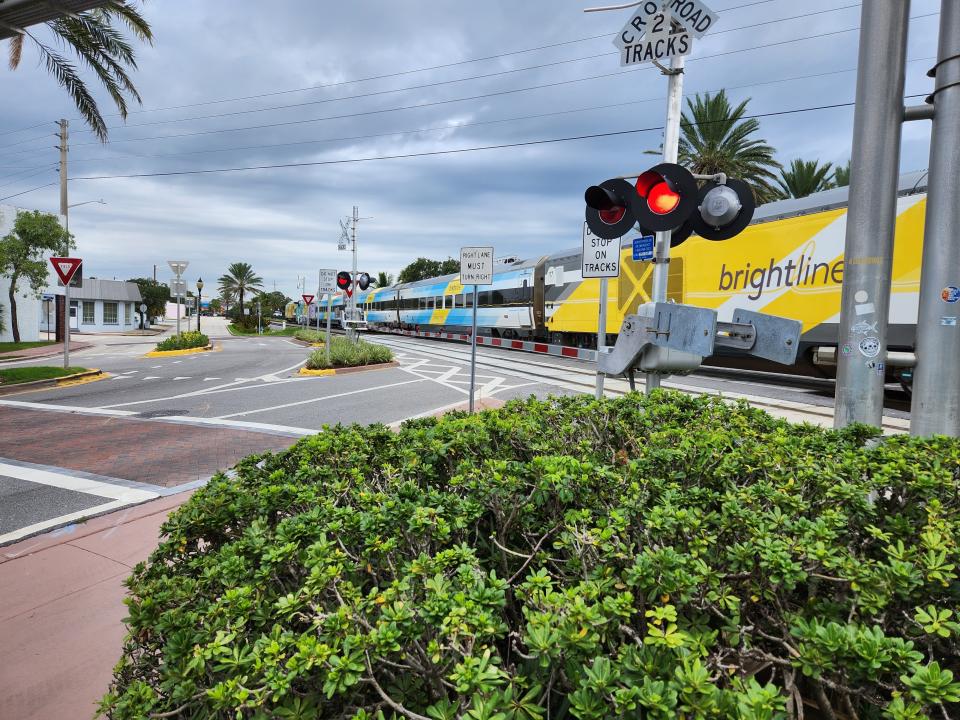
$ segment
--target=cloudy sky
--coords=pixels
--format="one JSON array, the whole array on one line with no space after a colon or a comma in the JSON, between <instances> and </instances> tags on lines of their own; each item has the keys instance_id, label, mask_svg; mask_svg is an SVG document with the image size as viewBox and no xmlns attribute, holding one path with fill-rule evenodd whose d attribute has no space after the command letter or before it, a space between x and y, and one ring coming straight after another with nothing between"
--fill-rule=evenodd
<instances>
[{"instance_id":1,"label":"cloudy sky","mask_svg":"<svg viewBox=\"0 0 960 720\"><path fill-rule=\"evenodd\" d=\"M611 39L628 18L628 11L583 14L591 0L483 0L317 2L310 0L151 0L142 7L155 32L155 45L138 49L139 68L133 76L144 103L123 122L106 99L100 100L111 130L106 146L86 130L67 97L37 62L36 50L28 46L18 71L0 70L0 199L56 180L55 120L71 119L70 203L104 199L72 210L71 224L87 274L104 277L156 276L168 279L167 259L189 260L188 278L214 281L232 261L249 261L266 283L294 296L301 275L315 288L317 268L349 268L349 253L338 252L339 220L360 207L360 270L395 272L418 256L458 256L460 245L493 244L498 255L535 256L580 243L584 187L614 175L637 171L657 160L643 152L660 148L661 130L525 145L517 144L662 126L666 80L649 66L623 71ZM748 112L764 114L853 101L860 2L839 0L710 0L721 20L688 59L685 95L725 88L737 100L751 97ZM845 163L850 153L853 108L837 108L761 118L762 133L785 165L795 157ZM913 0L906 94L927 93L933 86L925 74L936 51L938 0ZM927 168L929 122L905 126L901 168L905 171ZM58 209L57 187L47 187L0 202L51 211ZM168 173L301 163L287 168L162 175Z\"/></svg>"}]
</instances>

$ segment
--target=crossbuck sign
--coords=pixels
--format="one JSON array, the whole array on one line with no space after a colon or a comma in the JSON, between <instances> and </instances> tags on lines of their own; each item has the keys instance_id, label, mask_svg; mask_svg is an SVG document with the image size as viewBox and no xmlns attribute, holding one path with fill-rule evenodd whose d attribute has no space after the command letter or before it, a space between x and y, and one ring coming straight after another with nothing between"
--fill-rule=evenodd
<instances>
[{"instance_id":1,"label":"crossbuck sign","mask_svg":"<svg viewBox=\"0 0 960 720\"><path fill-rule=\"evenodd\" d=\"M622 30L612 41L621 51L621 66L658 61L690 54L693 47L693 37L702 38L719 17L699 0L644 0L635 10Z\"/></svg>"}]
</instances>

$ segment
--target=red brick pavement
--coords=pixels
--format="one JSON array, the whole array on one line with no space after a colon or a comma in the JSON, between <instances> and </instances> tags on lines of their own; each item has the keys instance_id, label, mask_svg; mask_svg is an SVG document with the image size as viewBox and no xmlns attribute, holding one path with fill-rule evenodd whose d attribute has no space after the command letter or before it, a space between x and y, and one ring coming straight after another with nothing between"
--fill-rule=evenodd
<instances>
[{"instance_id":1,"label":"red brick pavement","mask_svg":"<svg viewBox=\"0 0 960 720\"><path fill-rule=\"evenodd\" d=\"M0 407L0 457L22 461L84 471L101 475L169 487L209 477L218 471L228 468L247 455L285 449L295 443L297 438L239 430L119 417L99 416L5 407Z\"/></svg>"},{"instance_id":2,"label":"red brick pavement","mask_svg":"<svg viewBox=\"0 0 960 720\"><path fill-rule=\"evenodd\" d=\"M6 353L0 353L0 362L7 362L44 357L51 357L63 354L63 342L23 349ZM83 343L71 341L71 351L77 351L91 347L91 343Z\"/></svg>"}]
</instances>

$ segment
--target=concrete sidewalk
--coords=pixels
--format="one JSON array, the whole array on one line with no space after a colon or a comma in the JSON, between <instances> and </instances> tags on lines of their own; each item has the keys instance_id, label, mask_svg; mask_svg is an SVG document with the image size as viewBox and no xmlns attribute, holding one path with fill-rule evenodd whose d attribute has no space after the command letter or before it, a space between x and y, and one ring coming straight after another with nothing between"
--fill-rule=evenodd
<instances>
[{"instance_id":1,"label":"concrete sidewalk","mask_svg":"<svg viewBox=\"0 0 960 720\"><path fill-rule=\"evenodd\" d=\"M122 621L126 614L124 580L138 561L145 560L158 542L160 526L172 510L187 500L189 492L164 498L0 548L0 718L15 720L80 720L94 717L97 700L108 690L114 665L120 657L124 632Z\"/></svg>"},{"instance_id":2,"label":"concrete sidewalk","mask_svg":"<svg viewBox=\"0 0 960 720\"><path fill-rule=\"evenodd\" d=\"M0 363L15 362L63 355L63 342L56 343L18 350L6 353L0 353ZM89 343L75 342L71 340L70 348L71 352L83 350L93 346Z\"/></svg>"}]
</instances>

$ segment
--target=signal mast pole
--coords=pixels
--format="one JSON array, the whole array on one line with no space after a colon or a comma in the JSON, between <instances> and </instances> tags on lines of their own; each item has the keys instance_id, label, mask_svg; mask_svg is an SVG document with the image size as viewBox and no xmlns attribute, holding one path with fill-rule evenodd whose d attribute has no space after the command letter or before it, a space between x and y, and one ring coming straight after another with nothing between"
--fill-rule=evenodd
<instances>
[{"instance_id":1,"label":"signal mast pole","mask_svg":"<svg viewBox=\"0 0 960 720\"><path fill-rule=\"evenodd\" d=\"M657 64L662 73L668 76L668 88L667 109L663 145L663 163L676 163L678 158L683 89L684 68L685 62L683 55L671 57L669 69ZM652 302L666 302L669 277L671 231L656 232L652 295ZM647 373L645 377L645 391L648 395L661 384L661 376L656 373Z\"/></svg>"}]
</instances>

